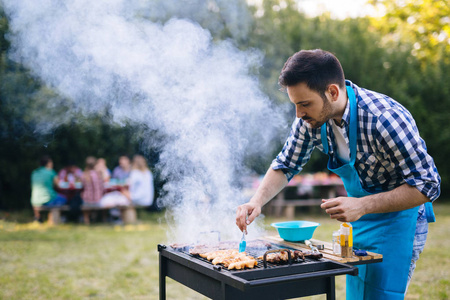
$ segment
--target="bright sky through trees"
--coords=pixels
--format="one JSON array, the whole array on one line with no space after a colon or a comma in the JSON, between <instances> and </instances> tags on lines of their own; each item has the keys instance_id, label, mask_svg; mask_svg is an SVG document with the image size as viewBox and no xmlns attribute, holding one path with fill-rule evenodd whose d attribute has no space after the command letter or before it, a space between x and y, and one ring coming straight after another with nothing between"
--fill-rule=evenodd
<instances>
[{"instance_id":1,"label":"bright sky through trees","mask_svg":"<svg viewBox=\"0 0 450 300\"><path fill-rule=\"evenodd\" d=\"M333 18L342 19L349 17L358 17L370 15L371 16L378 16L382 13L379 11L372 5L367 4L367 0L301 0L298 1L300 9L301 9L308 15L314 16L319 15L325 11L330 12L330 16Z\"/></svg>"},{"instance_id":2,"label":"bright sky through trees","mask_svg":"<svg viewBox=\"0 0 450 300\"><path fill-rule=\"evenodd\" d=\"M344 19L348 17L355 18L353 17L372 16L380 16L384 14L382 8L375 8L373 5L367 4L368 0L297 0L299 10L312 17L320 15L325 12L329 12L332 18L340 19ZM259 6L262 2L262 0L247 0L248 4ZM284 1L280 0L280 5L281 7L285 6Z\"/></svg>"}]
</instances>

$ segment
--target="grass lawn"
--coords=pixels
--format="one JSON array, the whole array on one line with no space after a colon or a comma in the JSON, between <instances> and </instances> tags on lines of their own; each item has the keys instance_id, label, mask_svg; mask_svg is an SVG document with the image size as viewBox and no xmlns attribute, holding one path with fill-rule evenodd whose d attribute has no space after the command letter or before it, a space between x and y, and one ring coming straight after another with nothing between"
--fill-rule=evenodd
<instances>
[{"instance_id":1,"label":"grass lawn","mask_svg":"<svg viewBox=\"0 0 450 300\"><path fill-rule=\"evenodd\" d=\"M139 213L140 223L136 225L118 226L97 224L89 226L73 224L50 227L45 224L31 223L31 213L26 213L6 215L0 211L0 299L158 299L158 259L157 244L166 242L166 226L163 213ZM450 299L450 208L449 204L435 204L437 222L430 225L429 236L425 250L419 261L406 299ZM321 226L317 228L313 238L330 241L332 232L338 228L338 223L329 219L325 214L318 212L307 213L298 212L296 218L320 222ZM206 298L174 281L167 278L167 299L206 299ZM345 279L343 275L336 278L337 299L345 299ZM281 220L267 217L265 223L269 234L276 234L270 227L271 222ZM301 299L326 299L323 295Z\"/></svg>"}]
</instances>

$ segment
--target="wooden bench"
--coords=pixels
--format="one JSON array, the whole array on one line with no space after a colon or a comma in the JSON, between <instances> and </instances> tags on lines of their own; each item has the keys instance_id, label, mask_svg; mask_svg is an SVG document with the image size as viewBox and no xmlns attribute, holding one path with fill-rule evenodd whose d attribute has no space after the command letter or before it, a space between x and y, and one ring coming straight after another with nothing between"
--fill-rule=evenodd
<instances>
[{"instance_id":1,"label":"wooden bench","mask_svg":"<svg viewBox=\"0 0 450 300\"><path fill-rule=\"evenodd\" d=\"M56 225L61 223L61 212L64 211L69 211L69 209L70 209L68 205L63 205L61 206L44 206L34 207L34 209L39 211L42 212L48 212L48 223L51 225Z\"/></svg>"},{"instance_id":2,"label":"wooden bench","mask_svg":"<svg viewBox=\"0 0 450 300\"><path fill-rule=\"evenodd\" d=\"M133 205L125 206L100 207L99 207L82 205L80 208L82 212L99 211L106 211L115 208L119 209L121 214L122 221L126 224L133 224L137 222L137 214L136 209L141 208L146 208L143 206L137 206ZM56 225L61 224L61 212L70 210L70 207L67 205L60 206L45 206L33 207L41 212L48 212L48 221L49 225Z\"/></svg>"},{"instance_id":3,"label":"wooden bench","mask_svg":"<svg viewBox=\"0 0 450 300\"><path fill-rule=\"evenodd\" d=\"M124 224L133 224L137 222L137 214L136 209L139 208L144 208L144 206L137 206L135 205L121 206L98 207L94 206L82 205L81 207L81 211L83 212L102 211L106 212L108 210L113 209L115 208L120 210L121 217Z\"/></svg>"}]
</instances>

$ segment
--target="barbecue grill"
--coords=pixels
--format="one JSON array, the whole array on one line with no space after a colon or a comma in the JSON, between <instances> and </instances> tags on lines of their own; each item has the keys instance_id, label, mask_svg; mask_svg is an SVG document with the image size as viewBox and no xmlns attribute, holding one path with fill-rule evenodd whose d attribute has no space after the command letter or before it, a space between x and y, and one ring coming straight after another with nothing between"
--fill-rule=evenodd
<instances>
[{"instance_id":1,"label":"barbecue grill","mask_svg":"<svg viewBox=\"0 0 450 300\"><path fill-rule=\"evenodd\" d=\"M357 275L358 271L356 267L323 258L318 260L307 258L303 261L293 262L283 265L267 263L258 260L258 264L254 269L236 270L229 270L218 265L214 265L205 259L189 254L188 248L175 249L162 245L158 245L160 269L159 277L160 291L160 299L166 299L166 289L165 276L169 277L209 298L216 299L271 299L282 299L307 296L319 294L326 294L328 299L335 299L335 276L344 274ZM271 249L283 248L291 250L290 248L271 243ZM247 253L255 257L260 256L247 248Z\"/></svg>"}]
</instances>

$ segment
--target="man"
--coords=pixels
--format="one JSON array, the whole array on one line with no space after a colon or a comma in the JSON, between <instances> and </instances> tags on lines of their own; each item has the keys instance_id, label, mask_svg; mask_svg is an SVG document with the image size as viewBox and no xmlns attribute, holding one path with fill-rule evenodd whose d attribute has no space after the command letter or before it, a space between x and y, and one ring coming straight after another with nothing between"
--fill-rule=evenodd
<instances>
[{"instance_id":1,"label":"man","mask_svg":"<svg viewBox=\"0 0 450 300\"><path fill-rule=\"evenodd\" d=\"M428 155L424 141L420 137L413 117L403 106L388 96L361 88L349 81L345 81L342 68L337 58L331 53L321 50L301 50L288 59L279 77L279 83L286 90L290 100L295 106L297 117L292 126L290 135L283 148L267 172L260 186L250 201L237 209L236 223L241 230L246 231L247 226L260 214L262 206L283 189L291 178L300 171L309 159L313 149L317 148L329 156L328 168L342 178L348 196L322 200L321 208L333 219L343 222L352 222L355 247L383 254L383 262L360 266L358 276L347 276L347 299L403 299L417 260L424 246L428 229L427 222L435 221L431 203L440 195L440 178L432 158Z\"/></svg>"},{"instance_id":2,"label":"man","mask_svg":"<svg viewBox=\"0 0 450 300\"><path fill-rule=\"evenodd\" d=\"M31 203L33 207L35 221L41 221L40 216L40 211L36 208L44 205L48 206L57 205L64 205L66 202L66 198L62 195L57 194L54 188L54 186L58 184L58 178L56 173L53 168L53 163L52 159L48 156L43 156L40 160L40 167L34 170L31 175L31 183L32 187L31 198Z\"/></svg>"},{"instance_id":3,"label":"man","mask_svg":"<svg viewBox=\"0 0 450 300\"><path fill-rule=\"evenodd\" d=\"M115 167L113 171L112 178L120 181L123 182L129 177L131 169L131 163L129 157L124 155L119 157L119 165Z\"/></svg>"}]
</instances>

